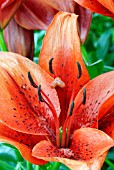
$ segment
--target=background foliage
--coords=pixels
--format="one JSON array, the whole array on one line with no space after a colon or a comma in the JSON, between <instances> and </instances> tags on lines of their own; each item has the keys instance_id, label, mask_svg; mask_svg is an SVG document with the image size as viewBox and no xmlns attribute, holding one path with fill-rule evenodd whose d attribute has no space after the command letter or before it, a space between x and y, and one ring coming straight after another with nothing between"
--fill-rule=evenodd
<instances>
[{"instance_id":1,"label":"background foliage","mask_svg":"<svg viewBox=\"0 0 114 170\"><path fill-rule=\"evenodd\" d=\"M81 46L81 48L84 60L88 69L91 79L104 72L108 72L109 71L114 70L114 21L110 18L102 16L97 14L93 14L93 18L91 26L88 37L85 44ZM10 145L4 143L0 143L0 170L47 170L51 170L59 168L59 170L67 170L69 169L65 166L60 164L49 163L45 165L41 166L39 166L33 165L26 161L21 157L21 155L18 150L14 147ZM34 53L34 60L37 64L38 62L38 58L42 44L42 41L45 34L45 31L35 31L34 34L34 42L35 46ZM113 147L110 151L102 168L102 170L114 170L114 149ZM2 35L2 31L0 31L0 50L2 51L6 51L7 49L4 43L3 37Z\"/></svg>"}]
</instances>

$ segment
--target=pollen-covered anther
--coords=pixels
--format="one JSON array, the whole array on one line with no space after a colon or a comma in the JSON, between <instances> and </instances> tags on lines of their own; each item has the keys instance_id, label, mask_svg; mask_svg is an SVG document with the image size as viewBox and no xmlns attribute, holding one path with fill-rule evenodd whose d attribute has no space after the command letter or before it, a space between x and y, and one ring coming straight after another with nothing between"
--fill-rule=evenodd
<instances>
[{"instance_id":1,"label":"pollen-covered anther","mask_svg":"<svg viewBox=\"0 0 114 170\"><path fill-rule=\"evenodd\" d=\"M40 102L44 102L44 101L41 94L41 85L39 85L38 88L38 97Z\"/></svg>"},{"instance_id":2,"label":"pollen-covered anther","mask_svg":"<svg viewBox=\"0 0 114 170\"><path fill-rule=\"evenodd\" d=\"M70 111L69 115L72 116L72 114L74 107L74 102L73 100L70 107Z\"/></svg>"},{"instance_id":3,"label":"pollen-covered anther","mask_svg":"<svg viewBox=\"0 0 114 170\"><path fill-rule=\"evenodd\" d=\"M83 95L83 99L82 102L84 106L86 102L86 88L84 88Z\"/></svg>"},{"instance_id":4,"label":"pollen-covered anther","mask_svg":"<svg viewBox=\"0 0 114 170\"><path fill-rule=\"evenodd\" d=\"M58 86L62 88L66 87L65 86L65 83L62 81L60 77L56 77L53 82L52 82L50 86L53 88L56 88L54 87Z\"/></svg>"},{"instance_id":5,"label":"pollen-covered anther","mask_svg":"<svg viewBox=\"0 0 114 170\"><path fill-rule=\"evenodd\" d=\"M49 69L50 73L54 74L54 72L52 66L52 62L54 58L51 58L49 61Z\"/></svg>"},{"instance_id":6,"label":"pollen-covered anther","mask_svg":"<svg viewBox=\"0 0 114 170\"><path fill-rule=\"evenodd\" d=\"M38 88L37 84L35 83L31 75L30 70L28 73L28 78L30 82L30 83L34 88Z\"/></svg>"},{"instance_id":7,"label":"pollen-covered anther","mask_svg":"<svg viewBox=\"0 0 114 170\"><path fill-rule=\"evenodd\" d=\"M78 74L78 79L81 77L82 73L82 71L81 66L79 62L77 62Z\"/></svg>"}]
</instances>

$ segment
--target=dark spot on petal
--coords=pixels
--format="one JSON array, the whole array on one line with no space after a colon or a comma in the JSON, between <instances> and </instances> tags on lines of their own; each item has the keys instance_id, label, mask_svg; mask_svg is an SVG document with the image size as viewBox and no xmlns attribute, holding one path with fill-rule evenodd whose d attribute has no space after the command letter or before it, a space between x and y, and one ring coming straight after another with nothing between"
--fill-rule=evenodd
<instances>
[{"instance_id":1,"label":"dark spot on petal","mask_svg":"<svg viewBox=\"0 0 114 170\"><path fill-rule=\"evenodd\" d=\"M16 110L16 108L13 108L13 110Z\"/></svg>"}]
</instances>

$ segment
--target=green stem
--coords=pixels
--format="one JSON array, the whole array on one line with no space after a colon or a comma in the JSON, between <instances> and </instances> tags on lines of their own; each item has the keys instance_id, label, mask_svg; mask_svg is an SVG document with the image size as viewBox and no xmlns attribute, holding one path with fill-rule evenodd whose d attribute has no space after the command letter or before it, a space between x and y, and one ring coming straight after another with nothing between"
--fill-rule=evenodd
<instances>
[{"instance_id":1,"label":"green stem","mask_svg":"<svg viewBox=\"0 0 114 170\"><path fill-rule=\"evenodd\" d=\"M58 170L61 164L62 163L56 162L54 163L53 164L50 169L51 170Z\"/></svg>"},{"instance_id":2,"label":"green stem","mask_svg":"<svg viewBox=\"0 0 114 170\"><path fill-rule=\"evenodd\" d=\"M105 163L108 165L114 170L114 165L108 158L107 160L106 158Z\"/></svg>"},{"instance_id":3,"label":"green stem","mask_svg":"<svg viewBox=\"0 0 114 170\"><path fill-rule=\"evenodd\" d=\"M27 162L27 170L33 170L32 165L30 162Z\"/></svg>"},{"instance_id":4,"label":"green stem","mask_svg":"<svg viewBox=\"0 0 114 170\"><path fill-rule=\"evenodd\" d=\"M6 45L5 41L4 40L3 32L4 31L0 30L0 49L3 51L8 51Z\"/></svg>"}]
</instances>

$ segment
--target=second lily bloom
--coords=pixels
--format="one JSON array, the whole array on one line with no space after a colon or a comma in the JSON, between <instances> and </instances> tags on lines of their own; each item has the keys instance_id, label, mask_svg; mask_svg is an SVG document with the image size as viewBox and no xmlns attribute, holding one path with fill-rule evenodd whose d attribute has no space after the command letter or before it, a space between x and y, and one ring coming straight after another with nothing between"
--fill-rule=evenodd
<instances>
[{"instance_id":1,"label":"second lily bloom","mask_svg":"<svg viewBox=\"0 0 114 170\"><path fill-rule=\"evenodd\" d=\"M64 11L72 13L79 15L79 26L80 32L81 42L84 43L88 34L88 31L90 26L92 15L92 13L88 10L82 7L72 0L63 0L59 2L60 1L54 0L49 1L41 0L11 0L3 0L0 4L0 26L3 30L6 26L6 28L4 31L4 36L7 47L9 51L16 52L22 55L31 59L33 58L33 30L44 29L45 31L51 22L55 14L60 11Z\"/></svg>"}]
</instances>

